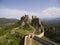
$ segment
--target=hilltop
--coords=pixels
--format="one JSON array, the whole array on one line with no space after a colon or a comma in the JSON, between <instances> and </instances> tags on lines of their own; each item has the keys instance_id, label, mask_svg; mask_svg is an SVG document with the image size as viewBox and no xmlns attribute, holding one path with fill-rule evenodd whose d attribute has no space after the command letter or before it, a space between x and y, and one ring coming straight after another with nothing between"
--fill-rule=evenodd
<instances>
[{"instance_id":1,"label":"hilltop","mask_svg":"<svg viewBox=\"0 0 60 45\"><path fill-rule=\"evenodd\" d=\"M41 20L37 16L33 16L31 17L32 19L30 19L28 15L24 15L24 16L22 16L20 20L15 20L15 19L12 20L12 22L10 22L10 19L7 19L8 21L6 22L6 20L4 21L5 18L2 21L0 20L1 22L3 22L2 24L0 23L0 45L24 45L24 37L29 34L32 35L34 34L36 35L40 34L41 32L43 32L43 29L45 33L44 33L45 36L49 38L48 41L50 39L50 40L59 43L59 41L60 39L59 38L60 38L60 36L59 35L60 35L60 33L59 34L60 30L59 29L60 29L60 25L56 25L56 24L50 24L51 23L41 22ZM39 43L36 40L35 42ZM47 39L43 37L44 39ZM7 23L7 22L9 22ZM4 21L4 22L3 21ZM57 31L57 32L56 32Z\"/></svg>"},{"instance_id":2,"label":"hilltop","mask_svg":"<svg viewBox=\"0 0 60 45\"><path fill-rule=\"evenodd\" d=\"M6 23L2 25L0 25L0 45L23 45L24 40L24 36L28 34L40 34L44 28L43 27L39 18L35 16L34 17L33 15L31 20L28 15L25 15L21 17L21 19L14 23L9 24L11 23ZM5 21L6 21L6 20L5 19ZM10 20L9 19L9 21L10 21Z\"/></svg>"}]
</instances>

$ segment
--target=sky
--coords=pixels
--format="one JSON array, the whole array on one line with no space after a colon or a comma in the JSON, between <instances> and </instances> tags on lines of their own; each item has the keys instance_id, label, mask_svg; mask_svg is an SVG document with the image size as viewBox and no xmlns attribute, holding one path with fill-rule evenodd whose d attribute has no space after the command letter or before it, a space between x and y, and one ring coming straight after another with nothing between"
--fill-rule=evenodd
<instances>
[{"instance_id":1,"label":"sky","mask_svg":"<svg viewBox=\"0 0 60 45\"><path fill-rule=\"evenodd\" d=\"M0 0L0 18L15 18L20 19L20 17L26 14L30 16L31 17L33 15L43 19L49 19L60 18L60 0Z\"/></svg>"}]
</instances>

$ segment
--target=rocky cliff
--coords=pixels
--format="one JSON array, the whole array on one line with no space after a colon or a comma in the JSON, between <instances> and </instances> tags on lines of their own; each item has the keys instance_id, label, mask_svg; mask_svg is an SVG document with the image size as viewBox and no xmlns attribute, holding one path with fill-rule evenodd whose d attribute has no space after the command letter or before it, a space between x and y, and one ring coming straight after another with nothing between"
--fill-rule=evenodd
<instances>
[{"instance_id":1,"label":"rocky cliff","mask_svg":"<svg viewBox=\"0 0 60 45\"><path fill-rule=\"evenodd\" d=\"M22 15L20 22L21 20L21 25L20 26L22 27L27 24L31 24L34 25L35 29L42 32L43 29L44 31L44 28L42 24L40 19L38 17L34 16L33 15L31 20L28 15L24 15L23 17Z\"/></svg>"}]
</instances>

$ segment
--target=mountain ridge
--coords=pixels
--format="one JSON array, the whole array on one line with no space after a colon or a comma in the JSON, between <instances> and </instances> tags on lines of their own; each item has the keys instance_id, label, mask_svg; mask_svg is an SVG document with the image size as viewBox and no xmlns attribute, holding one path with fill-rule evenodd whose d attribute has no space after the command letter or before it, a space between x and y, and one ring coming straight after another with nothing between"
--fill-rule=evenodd
<instances>
[{"instance_id":1,"label":"mountain ridge","mask_svg":"<svg viewBox=\"0 0 60 45\"><path fill-rule=\"evenodd\" d=\"M14 19L8 18L0 18L0 22L1 24L8 23L13 23L18 21L18 19Z\"/></svg>"},{"instance_id":2,"label":"mountain ridge","mask_svg":"<svg viewBox=\"0 0 60 45\"><path fill-rule=\"evenodd\" d=\"M56 24L60 23L60 18L57 18L53 19L42 19L43 22L55 23L58 23Z\"/></svg>"}]
</instances>

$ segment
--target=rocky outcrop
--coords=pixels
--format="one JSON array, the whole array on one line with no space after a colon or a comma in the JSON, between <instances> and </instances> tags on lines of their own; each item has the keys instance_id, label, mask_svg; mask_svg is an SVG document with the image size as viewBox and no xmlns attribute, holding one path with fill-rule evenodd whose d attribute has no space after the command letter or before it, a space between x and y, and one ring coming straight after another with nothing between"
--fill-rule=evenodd
<instances>
[{"instance_id":1,"label":"rocky outcrop","mask_svg":"<svg viewBox=\"0 0 60 45\"><path fill-rule=\"evenodd\" d=\"M44 28L41 23L41 21L38 17L34 16L33 15L31 20L28 15L24 15L26 16L22 16L21 19L21 27L25 26L24 25L32 23L34 25L35 25L36 30L38 30L42 32L43 29L44 31Z\"/></svg>"},{"instance_id":2,"label":"rocky outcrop","mask_svg":"<svg viewBox=\"0 0 60 45\"><path fill-rule=\"evenodd\" d=\"M24 15L26 16L22 16L21 19L21 27L25 25L25 24L29 24L30 23L30 19L28 15Z\"/></svg>"},{"instance_id":3,"label":"rocky outcrop","mask_svg":"<svg viewBox=\"0 0 60 45\"><path fill-rule=\"evenodd\" d=\"M32 23L35 25L36 29L42 32L44 29L44 27L43 27L40 19L35 16L36 17L32 16Z\"/></svg>"}]
</instances>

